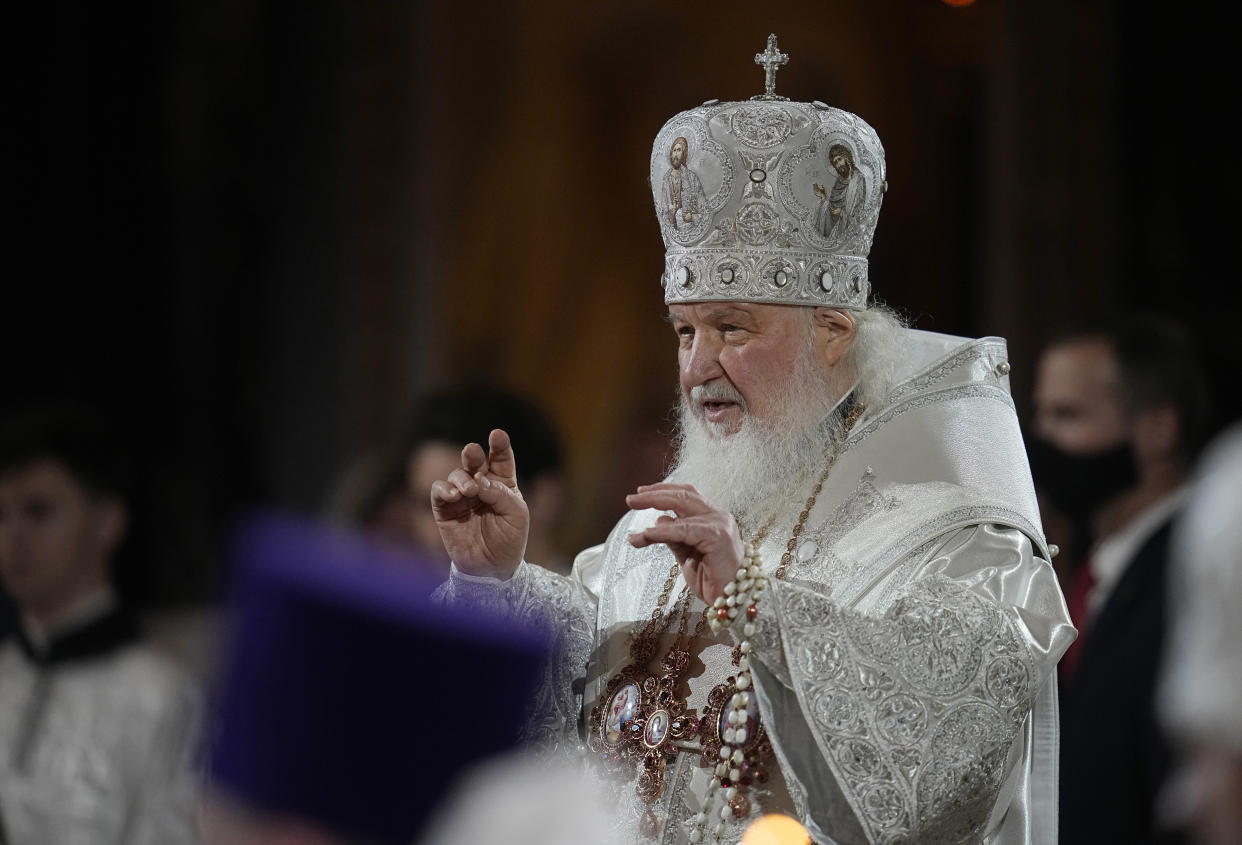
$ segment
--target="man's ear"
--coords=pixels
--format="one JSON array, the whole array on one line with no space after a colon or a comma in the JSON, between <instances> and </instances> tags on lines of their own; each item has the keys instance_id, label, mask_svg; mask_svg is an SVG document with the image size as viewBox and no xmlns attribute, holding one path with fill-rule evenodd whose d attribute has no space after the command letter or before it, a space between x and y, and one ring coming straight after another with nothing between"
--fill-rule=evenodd
<instances>
[{"instance_id":1,"label":"man's ear","mask_svg":"<svg viewBox=\"0 0 1242 845\"><path fill-rule=\"evenodd\" d=\"M1134 448L1140 460L1151 461L1165 461L1173 459L1178 453L1180 434L1180 423L1176 409L1172 405L1162 404L1144 410L1137 415L1133 424Z\"/></svg>"},{"instance_id":2,"label":"man's ear","mask_svg":"<svg viewBox=\"0 0 1242 845\"><path fill-rule=\"evenodd\" d=\"M111 555L121 543L129 527L129 516L128 509L121 499L111 497L104 497L96 504L98 541L107 556Z\"/></svg>"},{"instance_id":3,"label":"man's ear","mask_svg":"<svg viewBox=\"0 0 1242 845\"><path fill-rule=\"evenodd\" d=\"M815 306L813 312L813 322L815 329L815 345L824 363L829 367L835 366L840 360L853 342L857 331L857 324L855 318L848 310L823 306Z\"/></svg>"}]
</instances>

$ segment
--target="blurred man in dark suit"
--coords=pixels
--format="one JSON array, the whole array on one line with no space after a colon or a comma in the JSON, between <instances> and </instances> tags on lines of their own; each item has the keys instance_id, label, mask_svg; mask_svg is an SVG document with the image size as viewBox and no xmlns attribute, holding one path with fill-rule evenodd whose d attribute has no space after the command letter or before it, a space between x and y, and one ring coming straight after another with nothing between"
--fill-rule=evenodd
<instances>
[{"instance_id":1,"label":"blurred man in dark suit","mask_svg":"<svg viewBox=\"0 0 1242 845\"><path fill-rule=\"evenodd\" d=\"M1039 360L1035 391L1035 435L1030 444L1033 474L1045 498L1077 524L1079 566L1066 576L1067 603L1080 636L1062 661L1061 843L1114 843L1172 841L1155 824L1155 798L1169 771L1169 753L1154 711L1154 692L1165 631L1165 578L1170 527L1184 500L1186 476L1204 426L1205 388L1185 333L1164 316L1129 315L1065 330L1046 347Z\"/></svg>"}]
</instances>

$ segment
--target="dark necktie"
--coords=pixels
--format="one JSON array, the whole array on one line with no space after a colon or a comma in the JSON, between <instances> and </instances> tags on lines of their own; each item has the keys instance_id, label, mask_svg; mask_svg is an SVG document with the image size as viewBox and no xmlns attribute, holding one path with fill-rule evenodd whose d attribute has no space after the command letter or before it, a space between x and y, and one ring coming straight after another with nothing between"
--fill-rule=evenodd
<instances>
[{"instance_id":1,"label":"dark necktie","mask_svg":"<svg viewBox=\"0 0 1242 845\"><path fill-rule=\"evenodd\" d=\"M1086 639L1089 619L1088 599L1095 582L1090 559L1087 559L1078 569L1071 578L1066 590L1066 601L1071 620L1079 634L1061 659L1059 666L1060 680L1064 683L1070 682L1077 668Z\"/></svg>"}]
</instances>

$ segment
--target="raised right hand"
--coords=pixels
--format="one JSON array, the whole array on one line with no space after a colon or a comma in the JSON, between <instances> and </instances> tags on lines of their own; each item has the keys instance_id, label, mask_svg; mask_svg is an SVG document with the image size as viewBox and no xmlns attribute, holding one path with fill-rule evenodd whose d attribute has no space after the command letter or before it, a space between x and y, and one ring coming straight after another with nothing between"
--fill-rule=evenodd
<instances>
[{"instance_id":1,"label":"raised right hand","mask_svg":"<svg viewBox=\"0 0 1242 845\"><path fill-rule=\"evenodd\" d=\"M462 466L452 471L447 479L434 481L431 490L432 511L447 551L459 570L467 574L508 579L517 568L523 558L529 527L529 510L517 486L514 456L509 437L503 430L497 429L489 433L488 453L477 443L468 444L461 452Z\"/></svg>"}]
</instances>

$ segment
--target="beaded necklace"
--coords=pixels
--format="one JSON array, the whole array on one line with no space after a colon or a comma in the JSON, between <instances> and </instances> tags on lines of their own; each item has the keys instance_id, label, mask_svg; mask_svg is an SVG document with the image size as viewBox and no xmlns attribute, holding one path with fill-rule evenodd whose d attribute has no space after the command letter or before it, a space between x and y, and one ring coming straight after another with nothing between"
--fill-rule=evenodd
<instances>
[{"instance_id":1,"label":"beaded necklace","mask_svg":"<svg viewBox=\"0 0 1242 845\"><path fill-rule=\"evenodd\" d=\"M752 808L744 790L754 782L768 779L762 763L772 756L771 744L760 718L757 698L753 693L749 657L760 595L767 581L757 549L778 517L775 513L745 545L745 561L713 606L705 607L690 637L686 638L691 597L686 586L668 615L663 613L681 567L676 561L671 566L655 608L643 627L630 635L628 664L610 679L591 713L588 744L613 769L624 771L627 763L640 762L636 793L651 806L665 790L667 764L676 756L678 743L702 737L701 766L715 770L701 810L694 818L690 832L691 842L703 842L718 793L724 801L712 835L718 842L727 818L745 818ZM743 636L733 650L732 659L739 671L711 690L701 719L675 694L692 656L690 647L709 625L716 634L743 615ZM799 538L836 459L836 450L828 449L826 465L798 517L773 577L784 580ZM668 630L674 617L680 617L678 632L656 675L646 671L661 636ZM661 825L649 805L640 824L645 836L656 836ZM847 415L842 431L848 432L864 410L856 404Z\"/></svg>"}]
</instances>

